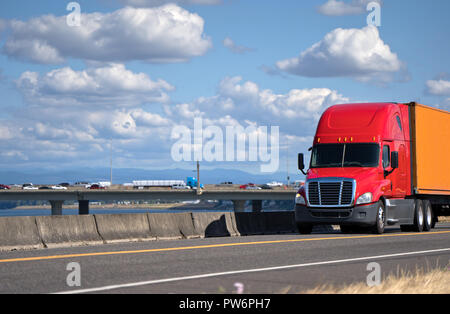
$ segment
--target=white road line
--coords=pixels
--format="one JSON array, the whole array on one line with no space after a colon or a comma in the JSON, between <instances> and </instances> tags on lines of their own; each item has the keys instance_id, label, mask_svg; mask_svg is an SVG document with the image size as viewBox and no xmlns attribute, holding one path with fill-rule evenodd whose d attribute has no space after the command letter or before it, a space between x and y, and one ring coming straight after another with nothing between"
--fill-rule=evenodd
<instances>
[{"instance_id":1,"label":"white road line","mask_svg":"<svg viewBox=\"0 0 450 314\"><path fill-rule=\"evenodd\" d=\"M66 291L55 293L58 294L75 294L95 292L105 291L123 288L127 288L164 283L179 281L208 278L213 277L232 275L247 273L280 270L313 266L317 266L331 264L335 264L359 261L378 259L416 255L428 254L433 253L446 252L450 251L450 248L443 248L445 249L440 249L421 251L401 253L356 258L308 263L292 265L281 266L262 268L231 271L188 276L146 281L124 284L112 285L94 288Z\"/></svg>"}]
</instances>

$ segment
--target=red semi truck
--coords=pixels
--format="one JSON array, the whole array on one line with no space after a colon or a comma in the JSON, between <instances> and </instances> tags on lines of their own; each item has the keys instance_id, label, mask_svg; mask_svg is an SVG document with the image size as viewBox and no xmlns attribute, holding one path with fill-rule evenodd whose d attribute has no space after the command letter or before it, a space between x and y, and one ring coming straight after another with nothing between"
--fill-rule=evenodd
<instances>
[{"instance_id":1,"label":"red semi truck","mask_svg":"<svg viewBox=\"0 0 450 314\"><path fill-rule=\"evenodd\" d=\"M333 106L326 110L320 119L312 148L309 171L305 172L304 154L298 156L299 168L306 176L306 181L296 195L295 218L299 233L310 234L314 225L329 224L340 225L342 232L351 232L366 227L378 234L383 233L387 225L399 224L402 231L429 231L437 221L437 216L450 215L450 112L413 103L402 104L394 103L371 103L367 104L350 104Z\"/></svg>"}]
</instances>

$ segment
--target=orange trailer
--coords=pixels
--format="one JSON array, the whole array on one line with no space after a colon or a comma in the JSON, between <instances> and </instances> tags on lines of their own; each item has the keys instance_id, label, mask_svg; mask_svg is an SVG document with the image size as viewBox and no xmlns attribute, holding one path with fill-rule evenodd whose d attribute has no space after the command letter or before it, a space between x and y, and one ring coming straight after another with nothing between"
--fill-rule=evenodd
<instances>
[{"instance_id":1,"label":"orange trailer","mask_svg":"<svg viewBox=\"0 0 450 314\"><path fill-rule=\"evenodd\" d=\"M412 164L413 190L416 195L450 195L450 112L445 111L415 103L411 103L411 116L411 132Z\"/></svg>"}]
</instances>

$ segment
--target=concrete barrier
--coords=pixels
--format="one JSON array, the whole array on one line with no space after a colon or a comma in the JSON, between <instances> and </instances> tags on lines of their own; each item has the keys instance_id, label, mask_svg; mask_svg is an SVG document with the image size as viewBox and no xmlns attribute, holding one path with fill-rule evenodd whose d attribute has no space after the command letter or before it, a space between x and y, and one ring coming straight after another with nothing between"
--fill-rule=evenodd
<instances>
[{"instance_id":1,"label":"concrete barrier","mask_svg":"<svg viewBox=\"0 0 450 314\"><path fill-rule=\"evenodd\" d=\"M195 231L192 221L192 213L148 213L148 219L150 227L150 234L158 239L172 239L193 238L198 237Z\"/></svg>"},{"instance_id":2,"label":"concrete barrier","mask_svg":"<svg viewBox=\"0 0 450 314\"><path fill-rule=\"evenodd\" d=\"M297 232L293 212L279 212L241 213L221 212L212 213L200 212L192 213L157 213L139 214L67 216L25 217L16 217L0 218L0 251L7 251L19 249L30 249L48 247L63 247L85 245L96 245L106 243L153 240L211 237L220 237L286 233ZM316 226L313 232L334 232L332 226Z\"/></svg>"},{"instance_id":3,"label":"concrete barrier","mask_svg":"<svg viewBox=\"0 0 450 314\"><path fill-rule=\"evenodd\" d=\"M202 237L218 237L237 236L239 235L235 227L234 214L226 212L218 213L202 213L198 212L192 214L194 227L197 234L198 234Z\"/></svg>"},{"instance_id":4,"label":"concrete barrier","mask_svg":"<svg viewBox=\"0 0 450 314\"><path fill-rule=\"evenodd\" d=\"M249 235L259 235L264 234L264 230L265 228L261 213L238 212L234 214L235 218L236 227L239 234L244 236Z\"/></svg>"},{"instance_id":5,"label":"concrete barrier","mask_svg":"<svg viewBox=\"0 0 450 314\"><path fill-rule=\"evenodd\" d=\"M5 217L0 219L0 251L22 250L43 248L44 246L40 238L35 218L33 217Z\"/></svg>"},{"instance_id":6,"label":"concrete barrier","mask_svg":"<svg viewBox=\"0 0 450 314\"><path fill-rule=\"evenodd\" d=\"M96 245L104 243L102 239L98 233L95 221L94 216L45 216L43 217L36 217L37 226L42 240L45 246L50 248L57 247L77 246L84 245Z\"/></svg>"},{"instance_id":7,"label":"concrete barrier","mask_svg":"<svg viewBox=\"0 0 450 314\"><path fill-rule=\"evenodd\" d=\"M296 232L293 212L261 212L257 213L234 213L237 231L242 235L259 235L268 234L289 233Z\"/></svg>"},{"instance_id":8,"label":"concrete barrier","mask_svg":"<svg viewBox=\"0 0 450 314\"><path fill-rule=\"evenodd\" d=\"M196 231L193 222L193 218L192 213L186 213L180 213L174 214L180 231L184 238L188 239L195 238L199 238L200 236Z\"/></svg>"},{"instance_id":9,"label":"concrete barrier","mask_svg":"<svg viewBox=\"0 0 450 314\"><path fill-rule=\"evenodd\" d=\"M101 237L106 243L129 242L156 240L156 237L152 236L150 232L150 226L148 221L147 214L113 214L111 215L94 215L98 232Z\"/></svg>"},{"instance_id":10,"label":"concrete barrier","mask_svg":"<svg viewBox=\"0 0 450 314\"><path fill-rule=\"evenodd\" d=\"M262 221L260 224L263 228L263 234L275 234L290 233L297 232L295 221L294 212L263 212L259 214Z\"/></svg>"}]
</instances>

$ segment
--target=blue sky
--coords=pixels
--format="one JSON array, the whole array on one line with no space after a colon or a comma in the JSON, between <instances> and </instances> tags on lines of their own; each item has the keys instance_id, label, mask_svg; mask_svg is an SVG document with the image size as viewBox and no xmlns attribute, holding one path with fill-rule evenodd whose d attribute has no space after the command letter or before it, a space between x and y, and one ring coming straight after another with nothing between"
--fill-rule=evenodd
<instances>
[{"instance_id":1,"label":"blue sky","mask_svg":"<svg viewBox=\"0 0 450 314\"><path fill-rule=\"evenodd\" d=\"M78 0L82 13L80 27L67 27L66 21L68 1L0 1L0 152L1 170L11 169L100 167L109 165L109 144L113 139L114 166L155 169L192 167L190 162L175 162L170 154L174 141L171 132L176 125L192 128L194 117L202 117L206 124L225 129L227 125L280 126L280 172L286 171L287 144L289 148L290 173L295 173L296 153L305 151L310 146L318 118L328 106L342 102L415 101L446 109L450 109L450 21L447 16L450 9L450 1L387 0L381 1L381 27L367 26L367 0L274 1L228 0L179 0L173 3L163 0ZM243 162L205 162L205 167L236 168L258 173L259 163Z\"/></svg>"}]
</instances>

